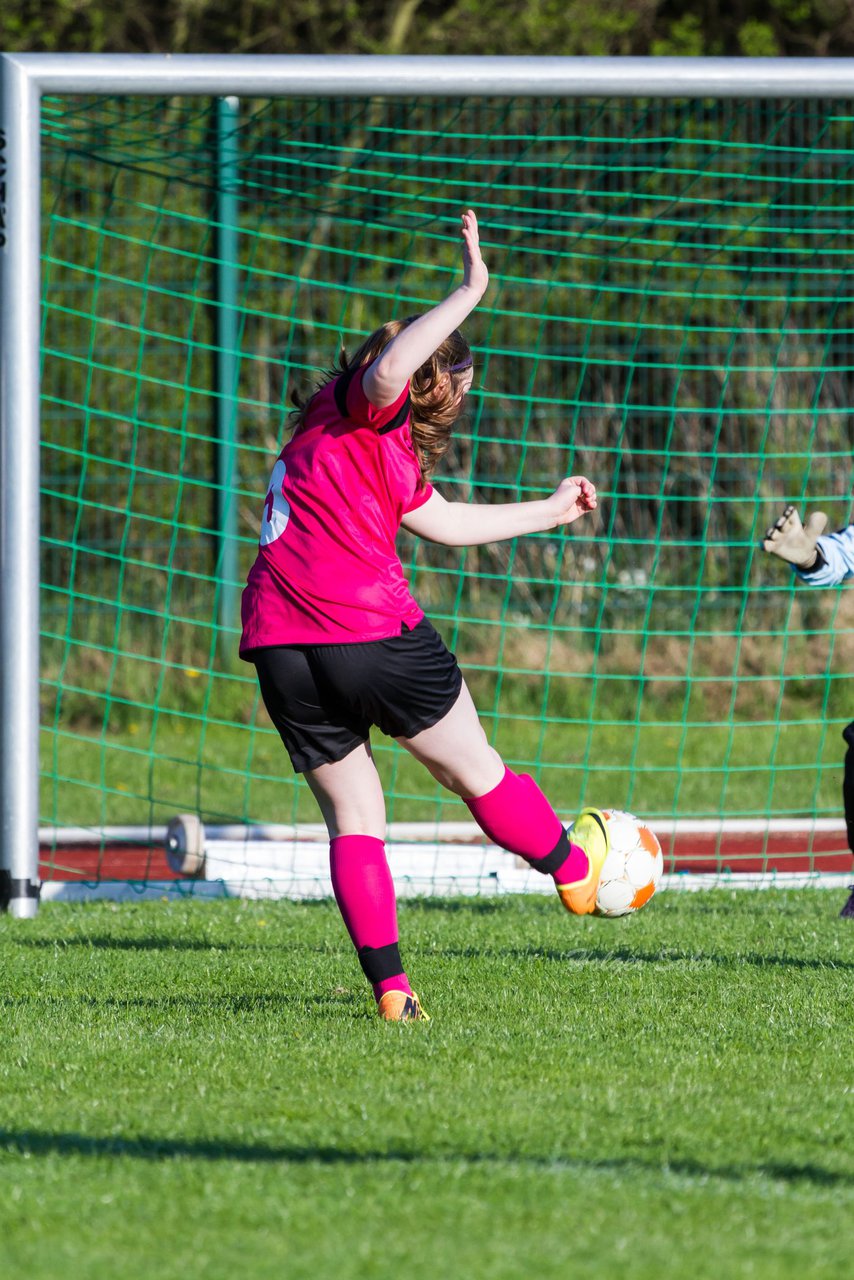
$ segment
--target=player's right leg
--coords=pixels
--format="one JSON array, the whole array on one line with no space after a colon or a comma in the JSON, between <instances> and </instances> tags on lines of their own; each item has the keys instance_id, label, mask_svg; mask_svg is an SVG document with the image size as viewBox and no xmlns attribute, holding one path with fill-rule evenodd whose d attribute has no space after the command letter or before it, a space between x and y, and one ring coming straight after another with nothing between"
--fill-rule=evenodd
<instances>
[{"instance_id":1,"label":"player's right leg","mask_svg":"<svg viewBox=\"0 0 854 1280\"><path fill-rule=\"evenodd\" d=\"M427 1019L409 983L400 955L395 890L385 851L386 818L384 796L369 744L363 743L342 759L305 772L306 780L319 805L330 836L330 871L334 895L362 968L373 989L380 1018L392 1021Z\"/></svg>"},{"instance_id":2,"label":"player's right leg","mask_svg":"<svg viewBox=\"0 0 854 1280\"><path fill-rule=\"evenodd\" d=\"M286 746L295 770L304 774L324 818L330 836L330 868L333 891L362 968L373 989L380 1016L389 1020L406 1020L425 1016L410 987L400 955L394 885L385 855L385 801L371 753L367 725L346 708L336 707L327 689L320 689L309 651L295 646L258 651L254 658L265 705Z\"/></svg>"},{"instance_id":3,"label":"player's right leg","mask_svg":"<svg viewBox=\"0 0 854 1280\"><path fill-rule=\"evenodd\" d=\"M456 702L440 721L410 738L397 739L447 788L461 797L484 832L500 846L524 858L536 870L552 876L563 905L573 914L587 914L593 910L601 871L609 846L607 826L599 810L583 809L568 832L534 779L511 771L488 742L469 691L464 681Z\"/></svg>"}]
</instances>

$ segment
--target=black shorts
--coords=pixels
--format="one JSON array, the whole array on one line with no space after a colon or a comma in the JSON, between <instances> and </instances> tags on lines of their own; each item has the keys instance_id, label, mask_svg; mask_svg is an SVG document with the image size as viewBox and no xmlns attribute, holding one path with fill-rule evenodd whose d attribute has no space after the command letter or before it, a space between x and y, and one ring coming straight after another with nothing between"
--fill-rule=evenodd
<instances>
[{"instance_id":1,"label":"black shorts","mask_svg":"<svg viewBox=\"0 0 854 1280\"><path fill-rule=\"evenodd\" d=\"M300 773L341 759L367 740L373 724L389 736L410 738L439 721L455 704L463 683L458 663L426 617L412 629L390 639L335 645L287 646L255 650L246 656L255 664L265 706L286 747L295 771Z\"/></svg>"}]
</instances>

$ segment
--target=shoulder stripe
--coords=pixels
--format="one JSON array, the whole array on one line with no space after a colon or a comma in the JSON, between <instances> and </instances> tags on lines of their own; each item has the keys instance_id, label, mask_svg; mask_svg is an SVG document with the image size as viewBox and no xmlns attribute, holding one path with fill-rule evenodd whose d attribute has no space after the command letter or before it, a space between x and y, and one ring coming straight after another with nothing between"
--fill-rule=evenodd
<instances>
[{"instance_id":1,"label":"shoulder stripe","mask_svg":"<svg viewBox=\"0 0 854 1280\"><path fill-rule=\"evenodd\" d=\"M347 398L349 387L353 379L359 371L359 368L351 368L336 379L333 386L333 393L337 409L342 418L348 419ZM406 398L392 419L377 430L377 434L385 434L402 426L409 416L411 409L411 397L408 393Z\"/></svg>"},{"instance_id":2,"label":"shoulder stripe","mask_svg":"<svg viewBox=\"0 0 854 1280\"><path fill-rule=\"evenodd\" d=\"M350 384L357 370L353 368L351 368L336 379L333 390L335 402L341 417L345 419L348 417L347 402L347 395Z\"/></svg>"},{"instance_id":3,"label":"shoulder stripe","mask_svg":"<svg viewBox=\"0 0 854 1280\"><path fill-rule=\"evenodd\" d=\"M411 409L411 397L408 393L406 398L398 411L390 422L378 429L378 434L385 434L402 426L406 421L409 416Z\"/></svg>"}]
</instances>

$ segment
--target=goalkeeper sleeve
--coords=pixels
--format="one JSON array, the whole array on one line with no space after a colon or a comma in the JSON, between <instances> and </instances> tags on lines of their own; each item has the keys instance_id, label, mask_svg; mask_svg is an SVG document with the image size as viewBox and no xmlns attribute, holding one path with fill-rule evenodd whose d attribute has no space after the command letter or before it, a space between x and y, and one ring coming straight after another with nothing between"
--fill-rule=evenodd
<instances>
[{"instance_id":1,"label":"goalkeeper sleeve","mask_svg":"<svg viewBox=\"0 0 854 1280\"><path fill-rule=\"evenodd\" d=\"M820 553L816 564L807 571L796 567L795 572L804 582L812 586L829 586L838 584L848 577L854 576L854 523L837 532L820 536L817 541L817 549Z\"/></svg>"}]
</instances>

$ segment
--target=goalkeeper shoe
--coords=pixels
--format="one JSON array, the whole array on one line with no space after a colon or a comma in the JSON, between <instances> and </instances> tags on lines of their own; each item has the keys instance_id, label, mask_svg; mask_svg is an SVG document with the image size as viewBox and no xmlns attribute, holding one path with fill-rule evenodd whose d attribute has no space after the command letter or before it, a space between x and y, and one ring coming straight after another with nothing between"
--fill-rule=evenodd
<instances>
[{"instance_id":1,"label":"goalkeeper shoe","mask_svg":"<svg viewBox=\"0 0 854 1280\"><path fill-rule=\"evenodd\" d=\"M402 991L389 991L382 996L377 1007L378 1016L383 1020L390 1021L430 1021L429 1017L423 1009L417 995L406 993Z\"/></svg>"},{"instance_id":2,"label":"goalkeeper shoe","mask_svg":"<svg viewBox=\"0 0 854 1280\"><path fill-rule=\"evenodd\" d=\"M595 808L585 808L579 814L568 833L570 841L583 849L588 859L588 873L580 880L569 884L556 886L558 894L565 908L572 913L580 915L589 914L594 911L602 869L610 847L608 826L603 814Z\"/></svg>"},{"instance_id":3,"label":"goalkeeper shoe","mask_svg":"<svg viewBox=\"0 0 854 1280\"><path fill-rule=\"evenodd\" d=\"M820 511L812 512L804 526L794 505L788 505L779 518L766 531L763 543L764 550L802 569L810 569L816 563L817 539L822 535L827 524L827 515Z\"/></svg>"}]
</instances>

